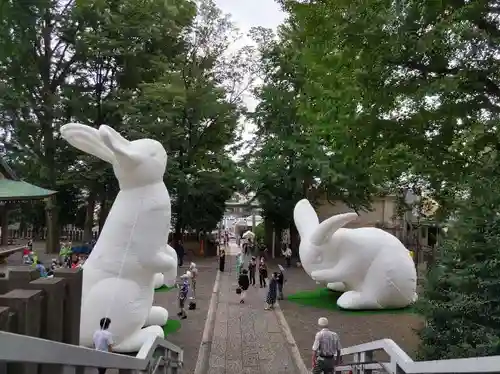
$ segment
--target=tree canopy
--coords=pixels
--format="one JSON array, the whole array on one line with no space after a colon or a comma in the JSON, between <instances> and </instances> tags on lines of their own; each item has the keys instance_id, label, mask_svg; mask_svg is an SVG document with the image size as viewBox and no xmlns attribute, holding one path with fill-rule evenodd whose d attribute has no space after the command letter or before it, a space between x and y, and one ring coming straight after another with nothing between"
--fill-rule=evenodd
<instances>
[{"instance_id":1,"label":"tree canopy","mask_svg":"<svg viewBox=\"0 0 500 374\"><path fill-rule=\"evenodd\" d=\"M253 49L245 47L229 53L228 47L240 36L233 24L210 0L191 1L177 0L164 2L128 0L124 1L104 0L84 2L70 0L60 1L50 0L21 2L2 0L0 6L2 17L0 25L0 104L3 157L24 180L58 191L56 212L59 220L54 226L55 231L62 225L86 222L87 238L92 232L95 210L100 212L98 223L102 226L118 188L110 166L69 146L59 135L60 126L69 122L79 122L97 127L103 124L110 125L131 140L146 136L158 140L166 147L169 158L165 180L173 198L173 212L176 234L187 230L213 230L221 218L225 203L237 186L238 173L228 148L237 139L239 131L238 120L245 110L241 97L250 84ZM44 226L43 205L22 206L20 220L33 225L35 216L40 218L35 226Z\"/></svg>"}]
</instances>

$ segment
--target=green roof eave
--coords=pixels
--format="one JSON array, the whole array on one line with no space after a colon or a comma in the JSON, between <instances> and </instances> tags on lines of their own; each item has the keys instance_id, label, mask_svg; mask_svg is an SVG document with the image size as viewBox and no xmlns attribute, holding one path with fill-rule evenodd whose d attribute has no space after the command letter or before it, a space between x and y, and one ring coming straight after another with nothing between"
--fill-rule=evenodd
<instances>
[{"instance_id":1,"label":"green roof eave","mask_svg":"<svg viewBox=\"0 0 500 374\"><path fill-rule=\"evenodd\" d=\"M27 200L41 199L49 197L57 193L57 191L50 190L39 187L28 183L23 181L19 181L4 179L0 180L0 201Z\"/></svg>"}]
</instances>

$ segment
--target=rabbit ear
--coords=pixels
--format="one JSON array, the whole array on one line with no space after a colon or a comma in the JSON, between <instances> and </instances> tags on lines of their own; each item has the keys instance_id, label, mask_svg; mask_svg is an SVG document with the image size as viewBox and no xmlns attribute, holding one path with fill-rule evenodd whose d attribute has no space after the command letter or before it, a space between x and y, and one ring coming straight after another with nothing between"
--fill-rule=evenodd
<instances>
[{"instance_id":1,"label":"rabbit ear","mask_svg":"<svg viewBox=\"0 0 500 374\"><path fill-rule=\"evenodd\" d=\"M100 137L109 150L114 154L118 161L125 161L130 163L135 164L139 163L141 159L141 155L137 154L131 147L131 142L123 137L116 131L110 127L102 124L99 128L99 133Z\"/></svg>"},{"instance_id":2,"label":"rabbit ear","mask_svg":"<svg viewBox=\"0 0 500 374\"><path fill-rule=\"evenodd\" d=\"M357 213L346 213L333 216L322 222L321 222L312 235L310 241L315 245L319 246L325 243L337 230L358 217Z\"/></svg>"},{"instance_id":3,"label":"rabbit ear","mask_svg":"<svg viewBox=\"0 0 500 374\"><path fill-rule=\"evenodd\" d=\"M302 240L303 240L311 235L319 225L319 221L317 215L309 201L306 199L301 199L296 205L294 209L294 221L300 236Z\"/></svg>"},{"instance_id":4,"label":"rabbit ear","mask_svg":"<svg viewBox=\"0 0 500 374\"><path fill-rule=\"evenodd\" d=\"M99 131L92 127L77 123L70 123L63 125L60 129L60 134L66 141L74 147L82 151L95 156L109 163L113 164L115 158L113 154L104 144L99 135Z\"/></svg>"}]
</instances>

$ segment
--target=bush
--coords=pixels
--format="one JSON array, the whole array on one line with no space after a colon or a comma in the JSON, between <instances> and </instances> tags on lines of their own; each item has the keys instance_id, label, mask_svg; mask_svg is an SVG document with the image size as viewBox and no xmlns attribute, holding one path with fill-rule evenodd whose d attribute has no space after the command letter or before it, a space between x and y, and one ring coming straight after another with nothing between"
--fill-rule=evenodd
<instances>
[{"instance_id":1,"label":"bush","mask_svg":"<svg viewBox=\"0 0 500 374\"><path fill-rule=\"evenodd\" d=\"M438 250L439 255L436 264L428 274L421 300L418 305L426 321L425 327L419 333L421 340L419 359L433 360L438 359L496 355L500 354L500 177L491 175L484 177L476 175L473 181L468 185L469 197L460 203L457 213L457 220L454 224L454 228Z\"/></svg>"}]
</instances>

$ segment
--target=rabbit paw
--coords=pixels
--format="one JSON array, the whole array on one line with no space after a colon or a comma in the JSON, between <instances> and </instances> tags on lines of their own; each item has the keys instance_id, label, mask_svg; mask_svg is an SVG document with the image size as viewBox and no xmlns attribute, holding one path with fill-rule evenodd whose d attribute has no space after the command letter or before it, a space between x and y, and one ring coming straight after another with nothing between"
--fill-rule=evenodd
<instances>
[{"instance_id":1,"label":"rabbit paw","mask_svg":"<svg viewBox=\"0 0 500 374\"><path fill-rule=\"evenodd\" d=\"M142 329L133 334L119 344L113 347L113 351L119 353L128 353L137 352L140 350L144 343L151 339L153 339L157 337L164 338L164 332L161 326L153 325Z\"/></svg>"},{"instance_id":2,"label":"rabbit paw","mask_svg":"<svg viewBox=\"0 0 500 374\"><path fill-rule=\"evenodd\" d=\"M154 277L154 288L156 289L161 288L164 284L164 277L162 273L156 273Z\"/></svg>"},{"instance_id":3,"label":"rabbit paw","mask_svg":"<svg viewBox=\"0 0 500 374\"><path fill-rule=\"evenodd\" d=\"M356 310L360 310L364 309L369 310L378 309L382 309L382 306L378 302L367 295L360 292L354 291L348 291L341 295L337 301L338 306L343 309Z\"/></svg>"},{"instance_id":4,"label":"rabbit paw","mask_svg":"<svg viewBox=\"0 0 500 374\"><path fill-rule=\"evenodd\" d=\"M342 282L332 282L334 283L329 283L327 284L327 288L333 291L344 292L346 291L346 285Z\"/></svg>"},{"instance_id":5,"label":"rabbit paw","mask_svg":"<svg viewBox=\"0 0 500 374\"><path fill-rule=\"evenodd\" d=\"M152 306L150 312L146 321L145 326L151 326L153 325L164 326L167 322L169 315L168 311L165 308L156 306Z\"/></svg>"}]
</instances>

